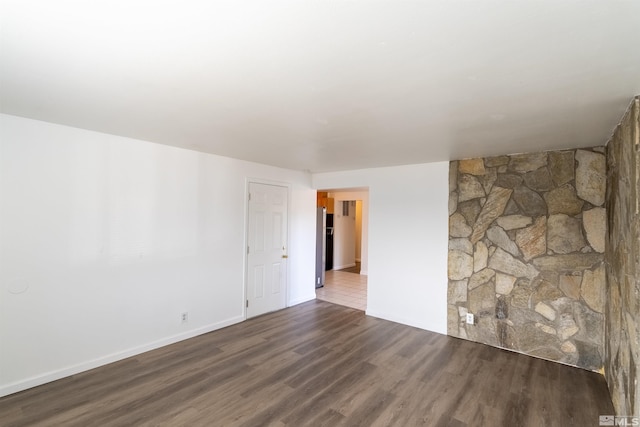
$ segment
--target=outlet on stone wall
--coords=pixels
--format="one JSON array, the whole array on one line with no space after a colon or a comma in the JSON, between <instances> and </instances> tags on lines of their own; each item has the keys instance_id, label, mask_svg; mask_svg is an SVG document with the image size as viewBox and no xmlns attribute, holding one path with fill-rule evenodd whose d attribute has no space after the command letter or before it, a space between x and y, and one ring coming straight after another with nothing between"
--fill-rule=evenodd
<instances>
[{"instance_id":1,"label":"outlet on stone wall","mask_svg":"<svg viewBox=\"0 0 640 427\"><path fill-rule=\"evenodd\" d=\"M473 325L474 323L474 315L471 313L467 313L466 318L466 323L469 325Z\"/></svg>"}]
</instances>

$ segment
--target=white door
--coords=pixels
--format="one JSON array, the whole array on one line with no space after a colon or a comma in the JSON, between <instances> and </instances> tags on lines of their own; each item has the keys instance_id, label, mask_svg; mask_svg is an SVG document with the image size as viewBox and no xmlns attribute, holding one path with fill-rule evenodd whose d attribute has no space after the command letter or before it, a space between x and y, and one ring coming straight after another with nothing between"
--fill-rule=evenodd
<instances>
[{"instance_id":1,"label":"white door","mask_svg":"<svg viewBox=\"0 0 640 427\"><path fill-rule=\"evenodd\" d=\"M287 224L288 191L287 187L254 183L249 183L248 253L247 290L247 318L286 307L287 255Z\"/></svg>"}]
</instances>

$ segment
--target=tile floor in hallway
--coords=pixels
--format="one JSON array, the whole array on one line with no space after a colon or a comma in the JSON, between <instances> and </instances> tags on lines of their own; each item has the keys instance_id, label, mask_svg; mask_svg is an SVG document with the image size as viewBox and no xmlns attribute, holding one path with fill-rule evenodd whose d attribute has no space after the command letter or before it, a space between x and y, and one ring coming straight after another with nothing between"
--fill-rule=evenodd
<instances>
[{"instance_id":1,"label":"tile floor in hallway","mask_svg":"<svg viewBox=\"0 0 640 427\"><path fill-rule=\"evenodd\" d=\"M367 276L343 271L330 270L326 272L325 283L324 287L316 289L316 293L317 299L353 308L364 311L366 309L367 295Z\"/></svg>"}]
</instances>

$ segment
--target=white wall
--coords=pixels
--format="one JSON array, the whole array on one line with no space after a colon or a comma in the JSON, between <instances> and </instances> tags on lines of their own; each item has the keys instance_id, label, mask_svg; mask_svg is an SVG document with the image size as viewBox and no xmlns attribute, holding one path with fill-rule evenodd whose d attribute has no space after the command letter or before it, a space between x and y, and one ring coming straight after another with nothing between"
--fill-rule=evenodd
<instances>
[{"instance_id":1,"label":"white wall","mask_svg":"<svg viewBox=\"0 0 640 427\"><path fill-rule=\"evenodd\" d=\"M441 333L446 334L448 217L448 162L341 172L314 174L312 178L314 189L369 187L368 220L368 291L367 314Z\"/></svg>"},{"instance_id":2,"label":"white wall","mask_svg":"<svg viewBox=\"0 0 640 427\"><path fill-rule=\"evenodd\" d=\"M0 114L0 396L33 386L243 320L246 204L247 179L272 180L290 185L289 305L315 298L314 282L316 191L310 188L310 175L212 155ZM180 313L189 312L188 324L181 324Z\"/></svg>"},{"instance_id":3,"label":"white wall","mask_svg":"<svg viewBox=\"0 0 640 427\"><path fill-rule=\"evenodd\" d=\"M342 212L342 201L347 201L358 200L362 201L361 235L360 241L361 247L360 256L361 266L361 270L360 274L364 275L368 275L368 228L369 218L368 214L369 208L369 191L336 190L331 193L335 203L335 211L336 215Z\"/></svg>"},{"instance_id":4,"label":"white wall","mask_svg":"<svg viewBox=\"0 0 640 427\"><path fill-rule=\"evenodd\" d=\"M330 197L333 197L335 205L334 212L334 252L333 269L336 270L355 266L355 207L350 207L349 216L343 215L343 200L335 199L336 193L330 193Z\"/></svg>"}]
</instances>

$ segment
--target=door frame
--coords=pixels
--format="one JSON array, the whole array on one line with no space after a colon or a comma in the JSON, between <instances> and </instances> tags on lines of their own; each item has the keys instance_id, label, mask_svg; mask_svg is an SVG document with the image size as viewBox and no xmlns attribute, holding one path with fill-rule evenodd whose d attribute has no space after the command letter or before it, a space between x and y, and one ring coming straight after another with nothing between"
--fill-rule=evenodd
<instances>
[{"instance_id":1,"label":"door frame","mask_svg":"<svg viewBox=\"0 0 640 427\"><path fill-rule=\"evenodd\" d=\"M258 178L249 177L245 179L244 207L245 219L244 223L243 280L242 305L243 319L247 321L247 309L246 304L248 292L248 262L249 230L249 202L250 184L256 184L269 185L287 188L287 204L286 208L287 214L287 254L290 255L291 229L291 199L292 189L291 183L281 181ZM290 273L290 262L291 257L289 257L286 264L285 297L285 308L290 306L290 287L289 283Z\"/></svg>"}]
</instances>

